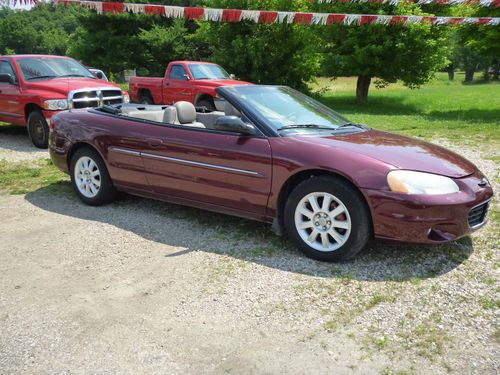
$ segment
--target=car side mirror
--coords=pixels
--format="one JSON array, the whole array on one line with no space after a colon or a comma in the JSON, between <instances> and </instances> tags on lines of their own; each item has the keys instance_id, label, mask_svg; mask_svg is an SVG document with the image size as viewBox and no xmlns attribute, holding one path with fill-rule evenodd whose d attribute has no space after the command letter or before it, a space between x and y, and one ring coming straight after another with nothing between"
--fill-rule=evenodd
<instances>
[{"instance_id":1,"label":"car side mirror","mask_svg":"<svg viewBox=\"0 0 500 375\"><path fill-rule=\"evenodd\" d=\"M215 120L214 127L217 130L229 132L236 133L243 135L252 135L256 134L256 130L254 126L246 123L242 121L240 117L234 116L221 116Z\"/></svg>"},{"instance_id":2,"label":"car side mirror","mask_svg":"<svg viewBox=\"0 0 500 375\"><path fill-rule=\"evenodd\" d=\"M14 79L12 75L8 73L0 73L0 83L2 83L15 84L15 83Z\"/></svg>"},{"instance_id":3,"label":"car side mirror","mask_svg":"<svg viewBox=\"0 0 500 375\"><path fill-rule=\"evenodd\" d=\"M229 78L233 80L237 79L236 78L236 76L235 75L231 73L230 75L229 73Z\"/></svg>"},{"instance_id":4,"label":"car side mirror","mask_svg":"<svg viewBox=\"0 0 500 375\"><path fill-rule=\"evenodd\" d=\"M182 75L183 79L187 81L190 80L189 76L185 73L183 74Z\"/></svg>"},{"instance_id":5,"label":"car side mirror","mask_svg":"<svg viewBox=\"0 0 500 375\"><path fill-rule=\"evenodd\" d=\"M102 80L104 77L102 72L98 71L99 72L95 72L95 75L97 78Z\"/></svg>"}]
</instances>

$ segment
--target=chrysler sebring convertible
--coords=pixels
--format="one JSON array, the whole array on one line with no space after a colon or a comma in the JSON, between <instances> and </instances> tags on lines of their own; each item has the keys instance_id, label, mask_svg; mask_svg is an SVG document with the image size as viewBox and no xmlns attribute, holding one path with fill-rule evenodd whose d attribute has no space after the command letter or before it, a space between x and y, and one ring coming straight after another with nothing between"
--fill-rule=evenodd
<instances>
[{"instance_id":1,"label":"chrysler sebring convertible","mask_svg":"<svg viewBox=\"0 0 500 375\"><path fill-rule=\"evenodd\" d=\"M51 123L49 142L50 154L55 165L70 176L76 195L88 205L109 204L119 191L270 223L277 234L286 233L307 256L320 260L333 261L354 257L372 238L396 242L434 244L454 240L469 234L486 223L489 202L493 194L489 181L473 164L453 152L426 142L372 129L350 121L314 100L290 88L281 86L241 85L219 87L216 94L227 101L223 111L208 111L205 107L195 108L190 102L180 101L168 106L120 105L68 111L56 115Z\"/></svg>"}]
</instances>

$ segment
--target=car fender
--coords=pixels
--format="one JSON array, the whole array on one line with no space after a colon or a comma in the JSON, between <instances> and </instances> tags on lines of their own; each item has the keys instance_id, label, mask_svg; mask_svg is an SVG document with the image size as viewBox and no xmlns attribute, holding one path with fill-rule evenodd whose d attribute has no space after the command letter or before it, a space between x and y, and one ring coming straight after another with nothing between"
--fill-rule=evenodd
<instances>
[{"instance_id":1,"label":"car fender","mask_svg":"<svg viewBox=\"0 0 500 375\"><path fill-rule=\"evenodd\" d=\"M323 174L339 175L351 183L363 194L362 189L388 190L386 177L388 172L395 168L393 165L379 161L364 155L357 154L349 150L337 149L329 147L315 152L301 143L301 137L274 137L270 139L273 156L273 171L272 186L268 204L268 215L275 216L279 208L280 198L287 183L297 175L310 171L312 175Z\"/></svg>"}]
</instances>

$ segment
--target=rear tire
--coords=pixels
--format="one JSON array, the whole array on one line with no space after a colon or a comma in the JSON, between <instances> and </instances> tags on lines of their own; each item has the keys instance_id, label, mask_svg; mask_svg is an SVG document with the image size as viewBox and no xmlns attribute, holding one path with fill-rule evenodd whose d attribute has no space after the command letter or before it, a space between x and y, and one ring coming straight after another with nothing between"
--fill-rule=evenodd
<instances>
[{"instance_id":1,"label":"rear tire","mask_svg":"<svg viewBox=\"0 0 500 375\"><path fill-rule=\"evenodd\" d=\"M49 128L47 123L43 115L40 111L36 110L30 113L28 117L27 124L28 134L30 139L35 147L44 149L48 148Z\"/></svg>"},{"instance_id":2,"label":"rear tire","mask_svg":"<svg viewBox=\"0 0 500 375\"><path fill-rule=\"evenodd\" d=\"M116 192L104 162L96 150L90 147L79 148L72 157L70 163L70 174L73 187L80 200L89 205L94 206L104 205L112 202L115 198Z\"/></svg>"},{"instance_id":3,"label":"rear tire","mask_svg":"<svg viewBox=\"0 0 500 375\"><path fill-rule=\"evenodd\" d=\"M203 100L198 101L197 106L200 107L204 107L208 110L211 111L215 111L216 109L213 100L205 99L201 99Z\"/></svg>"},{"instance_id":4,"label":"rear tire","mask_svg":"<svg viewBox=\"0 0 500 375\"><path fill-rule=\"evenodd\" d=\"M152 105L154 104L153 100L149 94L143 94L140 98L139 103L141 104L148 105Z\"/></svg>"},{"instance_id":5,"label":"rear tire","mask_svg":"<svg viewBox=\"0 0 500 375\"><path fill-rule=\"evenodd\" d=\"M372 226L370 214L362 195L349 184L338 177L328 176L322 176L312 178L301 183L291 192L285 205L284 218L285 228L289 236L306 256L320 261L336 261L345 260L353 257L363 249L371 237L372 233Z\"/></svg>"}]
</instances>

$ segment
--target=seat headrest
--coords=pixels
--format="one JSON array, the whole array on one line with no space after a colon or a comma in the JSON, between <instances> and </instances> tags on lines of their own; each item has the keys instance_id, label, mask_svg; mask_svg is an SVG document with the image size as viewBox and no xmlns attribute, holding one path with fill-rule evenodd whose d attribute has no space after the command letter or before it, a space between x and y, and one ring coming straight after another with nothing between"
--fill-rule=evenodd
<instances>
[{"instance_id":1,"label":"seat headrest","mask_svg":"<svg viewBox=\"0 0 500 375\"><path fill-rule=\"evenodd\" d=\"M241 117L241 112L236 109L233 105L228 102L225 102L224 109L225 115L228 116L234 116Z\"/></svg>"},{"instance_id":2,"label":"seat headrest","mask_svg":"<svg viewBox=\"0 0 500 375\"><path fill-rule=\"evenodd\" d=\"M163 123L171 124L175 124L177 121L177 111L175 107L171 106L170 106L164 109Z\"/></svg>"},{"instance_id":3,"label":"seat headrest","mask_svg":"<svg viewBox=\"0 0 500 375\"><path fill-rule=\"evenodd\" d=\"M196 119L196 110L193 104L189 102L185 101L179 101L174 104L175 107L177 111L177 117L180 123L183 124L188 123L192 123L197 120Z\"/></svg>"}]
</instances>

